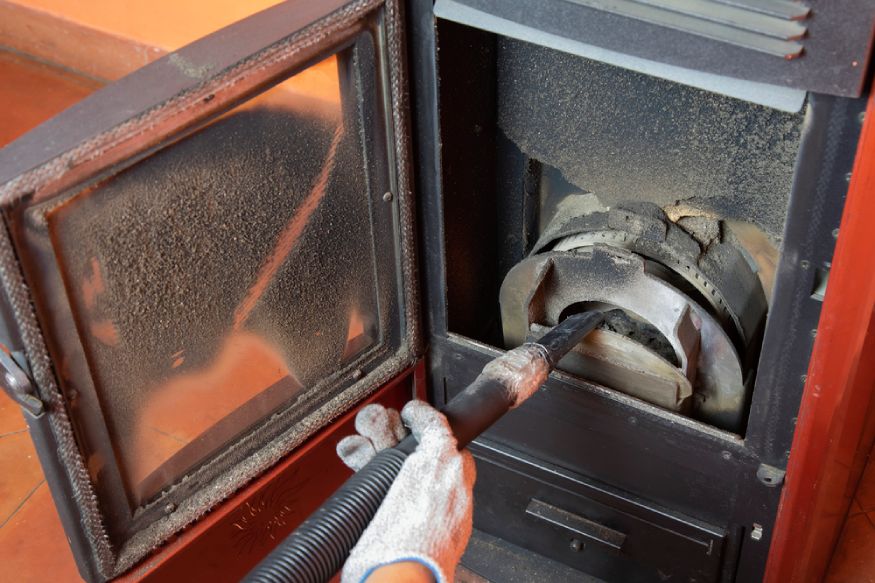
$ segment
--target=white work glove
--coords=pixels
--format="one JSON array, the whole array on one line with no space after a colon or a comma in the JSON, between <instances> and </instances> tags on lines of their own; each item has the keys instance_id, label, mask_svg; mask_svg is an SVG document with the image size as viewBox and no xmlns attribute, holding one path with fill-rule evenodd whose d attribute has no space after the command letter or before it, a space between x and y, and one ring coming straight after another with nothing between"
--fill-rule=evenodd
<instances>
[{"instance_id":1,"label":"white work glove","mask_svg":"<svg viewBox=\"0 0 875 583\"><path fill-rule=\"evenodd\" d=\"M450 582L472 532L472 490L475 478L475 465L470 452L457 452L457 446L445 416L423 401L410 401L398 416L396 411L377 405L368 405L358 413L355 423L359 435L348 436L338 443L337 452L346 465L358 471L380 450L393 446L408 434L401 421L410 428L418 443L417 449L407 459L374 518L352 551L342 570L342 583L361 583L375 570L384 565L405 561L419 562L430 569L439 583Z\"/></svg>"}]
</instances>

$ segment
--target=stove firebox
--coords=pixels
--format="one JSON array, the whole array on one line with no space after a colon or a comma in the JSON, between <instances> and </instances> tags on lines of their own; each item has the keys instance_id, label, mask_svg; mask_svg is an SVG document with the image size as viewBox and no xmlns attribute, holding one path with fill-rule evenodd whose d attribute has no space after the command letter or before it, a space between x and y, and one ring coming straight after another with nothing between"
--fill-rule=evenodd
<instances>
[{"instance_id":1,"label":"stove firebox","mask_svg":"<svg viewBox=\"0 0 875 583\"><path fill-rule=\"evenodd\" d=\"M864 100L815 93L784 76L760 96L747 91L763 79L744 74L754 85L714 83L722 64L692 80L652 62L680 58L630 40L627 58L586 46L587 33L558 23L574 3L552 2L535 16L504 3L438 1L434 27L413 19L414 104L420 166L439 170L418 175L431 338L430 384L435 402L447 402L499 350L517 346L573 312L619 307L619 313L565 359L543 389L519 410L511 412L472 446L479 467L474 524L491 541L536 552L540 560L608 581L754 581L762 577L812 341L857 137ZM479 544L465 559L489 577L489 544ZM532 559L520 558L520 569L534 568ZM635 59L647 53L651 67Z\"/></svg>"}]
</instances>

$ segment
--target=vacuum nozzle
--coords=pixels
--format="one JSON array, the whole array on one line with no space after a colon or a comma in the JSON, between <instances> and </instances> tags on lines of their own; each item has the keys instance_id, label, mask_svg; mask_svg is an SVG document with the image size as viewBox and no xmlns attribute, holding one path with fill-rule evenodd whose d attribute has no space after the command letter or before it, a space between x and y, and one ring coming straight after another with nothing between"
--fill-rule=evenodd
<instances>
[{"instance_id":1,"label":"vacuum nozzle","mask_svg":"<svg viewBox=\"0 0 875 583\"><path fill-rule=\"evenodd\" d=\"M533 343L543 348L551 369L555 367L562 358L604 320L605 313L597 311L589 311L571 315L554 327L537 341Z\"/></svg>"}]
</instances>

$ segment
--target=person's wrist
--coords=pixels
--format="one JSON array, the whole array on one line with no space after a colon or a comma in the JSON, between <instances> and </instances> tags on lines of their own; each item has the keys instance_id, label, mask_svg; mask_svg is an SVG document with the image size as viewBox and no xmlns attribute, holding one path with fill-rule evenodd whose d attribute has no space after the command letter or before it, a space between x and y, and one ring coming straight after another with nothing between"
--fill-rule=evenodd
<instances>
[{"instance_id":1,"label":"person's wrist","mask_svg":"<svg viewBox=\"0 0 875 583\"><path fill-rule=\"evenodd\" d=\"M407 559L379 566L364 577L363 583L432 583L438 579L430 566L421 561L412 559Z\"/></svg>"}]
</instances>

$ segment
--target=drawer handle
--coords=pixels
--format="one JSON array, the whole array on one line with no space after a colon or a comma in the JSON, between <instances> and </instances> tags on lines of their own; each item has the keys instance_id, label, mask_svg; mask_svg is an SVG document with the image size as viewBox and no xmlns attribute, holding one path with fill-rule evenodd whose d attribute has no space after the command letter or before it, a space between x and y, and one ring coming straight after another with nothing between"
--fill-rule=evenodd
<instances>
[{"instance_id":1,"label":"drawer handle","mask_svg":"<svg viewBox=\"0 0 875 583\"><path fill-rule=\"evenodd\" d=\"M621 550L626 538L625 534L578 515L536 499L532 499L526 509L526 514L553 525L557 526L566 531L584 538L590 541L598 543L617 551Z\"/></svg>"}]
</instances>

